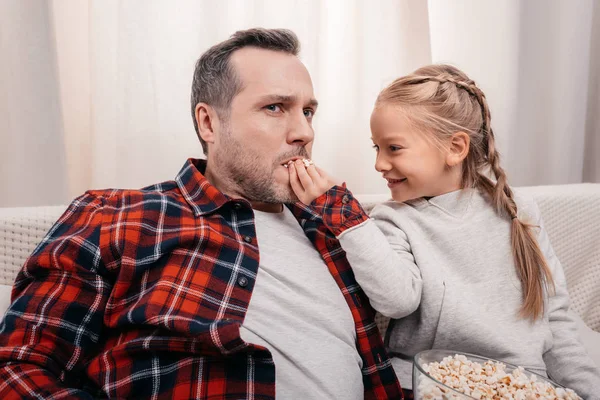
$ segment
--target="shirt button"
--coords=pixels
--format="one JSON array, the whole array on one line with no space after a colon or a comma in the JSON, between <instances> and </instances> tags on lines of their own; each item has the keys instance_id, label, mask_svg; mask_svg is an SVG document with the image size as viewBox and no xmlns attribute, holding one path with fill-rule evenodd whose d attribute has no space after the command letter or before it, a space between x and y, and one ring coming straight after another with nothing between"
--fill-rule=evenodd
<instances>
[{"instance_id":1,"label":"shirt button","mask_svg":"<svg viewBox=\"0 0 600 400\"><path fill-rule=\"evenodd\" d=\"M238 278L237 282L240 287L246 287L248 284L248 279L244 276L242 276Z\"/></svg>"},{"instance_id":2,"label":"shirt button","mask_svg":"<svg viewBox=\"0 0 600 400\"><path fill-rule=\"evenodd\" d=\"M252 237L248 236L244 236L243 240L248 243L252 243Z\"/></svg>"},{"instance_id":3,"label":"shirt button","mask_svg":"<svg viewBox=\"0 0 600 400\"><path fill-rule=\"evenodd\" d=\"M349 196L348 195L344 195L342 198L342 202L343 204L347 204L350 200Z\"/></svg>"},{"instance_id":4,"label":"shirt button","mask_svg":"<svg viewBox=\"0 0 600 400\"><path fill-rule=\"evenodd\" d=\"M240 210L242 207L243 206L239 203L234 203L233 208L236 210Z\"/></svg>"}]
</instances>

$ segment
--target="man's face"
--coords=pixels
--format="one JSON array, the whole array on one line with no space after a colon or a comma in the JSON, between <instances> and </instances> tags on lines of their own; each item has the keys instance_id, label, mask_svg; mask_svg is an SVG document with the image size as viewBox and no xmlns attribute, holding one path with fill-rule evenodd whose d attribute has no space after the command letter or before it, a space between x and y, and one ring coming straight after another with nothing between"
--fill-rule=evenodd
<instances>
[{"instance_id":1,"label":"man's face","mask_svg":"<svg viewBox=\"0 0 600 400\"><path fill-rule=\"evenodd\" d=\"M290 186L288 169L283 166L291 159L310 157L314 135L312 120L317 106L309 73L297 57L286 53L248 47L234 52L230 60L242 84L242 90L233 99L227 121L223 121L217 134L209 156L212 173L220 176L220 180L227 186L228 192L240 195L251 201L270 203L289 203L297 200Z\"/></svg>"}]
</instances>

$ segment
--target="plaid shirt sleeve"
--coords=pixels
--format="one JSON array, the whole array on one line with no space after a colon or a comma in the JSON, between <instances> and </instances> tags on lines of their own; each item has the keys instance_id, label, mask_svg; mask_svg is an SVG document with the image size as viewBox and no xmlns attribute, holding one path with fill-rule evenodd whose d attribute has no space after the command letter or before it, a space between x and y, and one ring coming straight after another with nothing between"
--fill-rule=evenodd
<instances>
[{"instance_id":1,"label":"plaid shirt sleeve","mask_svg":"<svg viewBox=\"0 0 600 400\"><path fill-rule=\"evenodd\" d=\"M70 382L84 367L87 355L84 350L97 348L103 325L103 311L111 289L105 278L107 254L103 249L104 235L101 227L104 216L102 200L86 193L75 200L52 228L30 257L17 277L12 294L13 301L0 326L0 398L91 398L90 394L72 387L83 388L82 382Z\"/></svg>"},{"instance_id":2,"label":"plaid shirt sleeve","mask_svg":"<svg viewBox=\"0 0 600 400\"><path fill-rule=\"evenodd\" d=\"M345 183L341 186L334 186L325 193L314 200L310 205L317 214L321 216L326 227L337 237L338 237L346 230L362 223L368 219L367 215L360 204L354 197L352 193L347 189Z\"/></svg>"}]
</instances>

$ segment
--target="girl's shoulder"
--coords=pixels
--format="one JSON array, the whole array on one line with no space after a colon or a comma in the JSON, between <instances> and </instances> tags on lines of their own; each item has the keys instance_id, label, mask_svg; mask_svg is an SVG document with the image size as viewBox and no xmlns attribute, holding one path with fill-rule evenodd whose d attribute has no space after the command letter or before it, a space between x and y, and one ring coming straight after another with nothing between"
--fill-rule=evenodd
<instances>
[{"instance_id":1,"label":"girl's shoulder","mask_svg":"<svg viewBox=\"0 0 600 400\"><path fill-rule=\"evenodd\" d=\"M541 217L541 215L539 207L532 194L525 190L518 188L513 189L513 197L517 206L517 213L520 219L530 223L537 224Z\"/></svg>"},{"instance_id":2,"label":"girl's shoulder","mask_svg":"<svg viewBox=\"0 0 600 400\"><path fill-rule=\"evenodd\" d=\"M373 205L373 206L369 212L370 217L379 216L388 216L386 217L402 215L408 213L415 208L413 202L404 203L400 203L390 199L390 200L379 202Z\"/></svg>"},{"instance_id":3,"label":"girl's shoulder","mask_svg":"<svg viewBox=\"0 0 600 400\"><path fill-rule=\"evenodd\" d=\"M422 217L420 214L422 208L426 207L427 200L420 201L416 200L403 203L400 203L390 199L390 200L377 203L372 208L369 213L369 217L379 224L386 224L390 223L401 229L406 228L409 224L417 223Z\"/></svg>"},{"instance_id":4,"label":"girl's shoulder","mask_svg":"<svg viewBox=\"0 0 600 400\"><path fill-rule=\"evenodd\" d=\"M395 222L412 220L421 218L420 213L427 210L428 201L424 199L411 200L411 201L400 203L390 199L390 200L376 202L369 204L366 208L370 217L375 219L382 220L395 221ZM541 215L539 208L532 194L527 191L520 188L512 189L513 193L513 198L516 202L519 217L524 219L526 222L535 223L539 222ZM473 201L480 206L491 206L490 200L484 195L475 189L472 193L475 196Z\"/></svg>"}]
</instances>

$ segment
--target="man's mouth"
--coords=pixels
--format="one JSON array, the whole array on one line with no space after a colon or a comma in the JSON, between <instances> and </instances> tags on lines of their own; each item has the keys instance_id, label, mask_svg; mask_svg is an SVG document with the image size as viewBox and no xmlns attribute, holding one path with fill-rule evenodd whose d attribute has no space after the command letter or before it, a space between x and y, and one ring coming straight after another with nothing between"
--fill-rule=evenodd
<instances>
[{"instance_id":1,"label":"man's mouth","mask_svg":"<svg viewBox=\"0 0 600 400\"><path fill-rule=\"evenodd\" d=\"M290 159L289 159L283 163L281 165L288 169L289 165L297 160L302 160L306 168L307 167L314 164L313 163L312 160L306 158L298 157L294 157Z\"/></svg>"}]
</instances>

